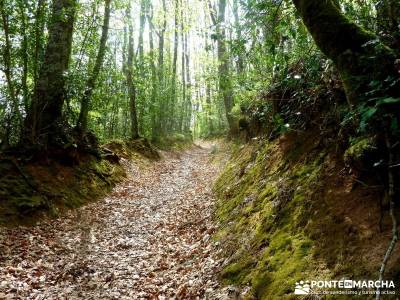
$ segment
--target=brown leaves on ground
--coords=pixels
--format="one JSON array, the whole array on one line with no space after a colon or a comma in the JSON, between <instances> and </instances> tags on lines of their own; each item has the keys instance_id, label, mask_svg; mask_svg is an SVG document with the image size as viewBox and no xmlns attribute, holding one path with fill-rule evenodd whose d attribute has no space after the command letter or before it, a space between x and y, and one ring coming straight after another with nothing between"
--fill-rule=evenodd
<instances>
[{"instance_id":1,"label":"brown leaves on ground","mask_svg":"<svg viewBox=\"0 0 400 300\"><path fill-rule=\"evenodd\" d=\"M219 256L220 251L211 236L215 230L212 220L214 201L211 191L212 183L218 172L217 167L209 162L209 150L195 147L178 157L167 154L165 159L140 169L133 164L127 164L130 177L103 200L72 212L57 220L43 222L34 227L21 227L10 229L0 228L0 299L197 299L222 299L230 296L225 296L216 279L216 274L223 260Z\"/></svg>"}]
</instances>

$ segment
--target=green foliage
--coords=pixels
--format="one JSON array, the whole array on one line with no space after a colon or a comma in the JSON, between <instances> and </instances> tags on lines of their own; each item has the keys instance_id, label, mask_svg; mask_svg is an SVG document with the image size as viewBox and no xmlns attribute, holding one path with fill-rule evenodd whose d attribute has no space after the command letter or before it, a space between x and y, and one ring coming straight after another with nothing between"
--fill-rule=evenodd
<instances>
[{"instance_id":1,"label":"green foliage","mask_svg":"<svg viewBox=\"0 0 400 300\"><path fill-rule=\"evenodd\" d=\"M221 135L227 128L224 103L219 94L218 78L217 43L219 39L215 24L210 24L210 13L206 2L195 0L180 3L182 14L178 16L178 59L175 65L172 40L174 32L174 5L171 0L166 2L166 13L161 4L151 1L151 11L147 8L144 28L135 28L135 36L144 33L144 55L139 54L139 41L135 41L134 80L140 133L144 137L156 140L166 135L185 134L192 130L194 138ZM238 1L234 17L225 21L227 55L230 61L229 77L231 81L234 98L234 108L231 115L238 121L243 107L262 123L275 122L273 110L264 95L298 98L297 107L310 106L316 100L309 96L309 90L321 84L321 77L332 75L331 64L318 50L290 1L260 0L244 1ZM115 138L127 138L130 134L130 110L124 72L126 60L126 38L124 31L129 22L125 16L128 0L113 1L113 11L105 60L92 98L89 126L103 141ZM4 10L9 16L9 33L12 37L11 54L12 81L19 93L17 108L23 117L30 105L31 97L43 58L48 37L44 25L49 22L51 4L37 0L29 2L19 0L14 3L4 3ZM102 21L103 1L85 1L78 3L69 71L65 74L67 81L67 100L64 107L64 114L70 124L75 126L80 110L80 102L93 66L100 42L101 30L97 24ZM12 101L6 84L2 81L0 88L2 95L8 96L0 98L0 119L5 125L0 132L3 142L18 143L22 122L14 116ZM376 17L378 6L372 1L345 1L339 3L346 16L368 29L373 30L377 27ZM360 107L358 114L350 119L361 117L361 130L367 130L367 122L376 115L375 109L396 100L381 100L367 107ZM296 128L303 120L294 114L302 110L287 106L280 114L284 122ZM378 81L372 82L369 98L377 98L377 93L396 84L396 77L385 83ZM141 7L139 1L131 7L134 19L139 17ZM159 50L160 32L164 32L164 47ZM192 39L196 49L189 49L188 38ZM282 124L278 122L276 131L285 132ZM28 96L24 100L20 91L25 89ZM0 45L4 50L4 37ZM150 44L150 32L154 45ZM165 15L166 29L163 22Z\"/></svg>"}]
</instances>

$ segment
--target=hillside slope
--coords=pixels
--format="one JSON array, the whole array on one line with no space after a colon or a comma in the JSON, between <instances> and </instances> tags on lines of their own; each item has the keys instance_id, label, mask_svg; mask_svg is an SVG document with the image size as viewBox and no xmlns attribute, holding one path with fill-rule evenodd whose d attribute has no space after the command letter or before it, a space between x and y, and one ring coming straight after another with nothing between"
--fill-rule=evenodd
<instances>
[{"instance_id":1,"label":"hillside slope","mask_svg":"<svg viewBox=\"0 0 400 300\"><path fill-rule=\"evenodd\" d=\"M133 162L137 163L148 160L155 160L159 158L159 153L144 139L133 141L113 140L99 149L99 153L97 157L89 153L74 151L62 151L58 153L40 154L39 158L33 155L25 156L7 155L0 152L0 173L5 175L0 177L0 225L11 226L21 224L33 224L44 216L59 216L67 209L74 208L99 199L108 193L115 185L126 177L124 162Z\"/></svg>"},{"instance_id":2,"label":"hillside slope","mask_svg":"<svg viewBox=\"0 0 400 300\"><path fill-rule=\"evenodd\" d=\"M317 130L312 130L307 133L289 132L272 141L256 139L247 144L236 147L228 164L214 187L219 199L216 217L220 223L220 228L216 236L224 246L225 252L229 258L222 272L222 279L227 283L244 287L245 299L299 299L293 294L296 281L305 280L331 280L344 278L355 279L377 279L379 267L391 237L391 225L388 212L384 211L380 229L382 187L359 181L350 167L344 164L344 153L335 150L335 145L327 146ZM398 280L400 275L400 253L397 247L390 261L386 274L387 278ZM365 148L354 146L345 153L365 150ZM331 299L350 299L346 296L336 296ZM358 299L367 299L365 295Z\"/></svg>"}]
</instances>

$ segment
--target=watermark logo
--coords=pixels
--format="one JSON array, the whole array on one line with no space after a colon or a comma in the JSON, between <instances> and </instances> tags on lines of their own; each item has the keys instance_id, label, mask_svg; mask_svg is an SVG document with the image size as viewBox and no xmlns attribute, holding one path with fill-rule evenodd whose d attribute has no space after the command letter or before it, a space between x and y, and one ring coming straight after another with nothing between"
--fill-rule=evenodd
<instances>
[{"instance_id":1,"label":"watermark logo","mask_svg":"<svg viewBox=\"0 0 400 300\"><path fill-rule=\"evenodd\" d=\"M296 282L294 292L295 295L329 295L337 294L348 295L370 295L379 293L380 294L392 295L395 294L395 285L393 281L389 280L384 281L368 280L353 280L343 279L341 280L309 280Z\"/></svg>"},{"instance_id":2,"label":"watermark logo","mask_svg":"<svg viewBox=\"0 0 400 300\"><path fill-rule=\"evenodd\" d=\"M303 282L305 281L299 281L301 282L296 282L295 289L295 290L294 294L299 295L308 295L310 292L310 286L309 281Z\"/></svg>"}]
</instances>

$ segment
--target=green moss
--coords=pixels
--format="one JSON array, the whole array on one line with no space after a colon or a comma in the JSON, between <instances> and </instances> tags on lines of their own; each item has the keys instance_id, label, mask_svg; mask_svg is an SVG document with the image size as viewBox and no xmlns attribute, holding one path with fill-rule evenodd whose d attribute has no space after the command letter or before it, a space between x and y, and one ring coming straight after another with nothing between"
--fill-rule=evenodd
<instances>
[{"instance_id":1,"label":"green moss","mask_svg":"<svg viewBox=\"0 0 400 300\"><path fill-rule=\"evenodd\" d=\"M248 270L253 268L256 264L256 262L248 256L243 258L239 261L231 264L222 271L221 275L222 277L227 283L232 284L238 284L242 283L242 284L247 282Z\"/></svg>"},{"instance_id":2,"label":"green moss","mask_svg":"<svg viewBox=\"0 0 400 300\"><path fill-rule=\"evenodd\" d=\"M186 134L182 134L176 133L168 136L158 137L153 141L157 147L163 150L182 150L187 148L193 145L193 138L191 134L190 133Z\"/></svg>"},{"instance_id":3,"label":"green moss","mask_svg":"<svg viewBox=\"0 0 400 300\"><path fill-rule=\"evenodd\" d=\"M125 173L121 165L111 163L105 160L89 159L76 166L66 166L54 161L44 164L37 163L32 163L25 165L5 164L0 164L0 169L7 168L7 176L0 178L0 224L10 226L21 224L33 224L45 214L52 217L56 216L65 209L74 208L84 204L95 200L104 195L118 182L124 178Z\"/></svg>"},{"instance_id":4,"label":"green moss","mask_svg":"<svg viewBox=\"0 0 400 300\"><path fill-rule=\"evenodd\" d=\"M376 147L374 139L370 137L366 138L361 138L354 141L353 142L351 146L346 150L344 154L344 158L345 162L349 163L352 161L358 161L363 160L368 153L373 151L376 150Z\"/></svg>"},{"instance_id":5,"label":"green moss","mask_svg":"<svg viewBox=\"0 0 400 300\"><path fill-rule=\"evenodd\" d=\"M160 155L153 145L145 138L133 140L124 140L116 139L109 142L102 147L111 150L119 156L128 159L133 160L131 159L137 160L141 158L139 157L144 157L151 160L156 160L160 159Z\"/></svg>"},{"instance_id":6,"label":"green moss","mask_svg":"<svg viewBox=\"0 0 400 300\"><path fill-rule=\"evenodd\" d=\"M289 168L283 168L282 163L282 158L278 152L278 148L273 144L249 146L243 147L237 151L216 184L216 189L219 199L217 213L218 219L222 224L221 229L216 235L218 239L230 245L231 261L221 273L226 282L241 285L250 284L252 288L251 293L256 299L269 299L273 296L290 299L296 280L302 279L305 272L311 269L312 242L298 225L304 223L309 213L307 203L308 189L318 182L319 175L326 155L321 154L309 160L300 160Z\"/></svg>"},{"instance_id":7,"label":"green moss","mask_svg":"<svg viewBox=\"0 0 400 300\"><path fill-rule=\"evenodd\" d=\"M294 236L283 230L279 230L270 237L270 244L262 254L256 267L250 271L250 275L252 287L252 294L258 299L269 299L272 295L275 297L281 297L290 296L293 292L293 288L296 281L302 279L302 272L308 268L309 264L309 256L311 249L311 242L305 236L301 234Z\"/></svg>"},{"instance_id":8,"label":"green moss","mask_svg":"<svg viewBox=\"0 0 400 300\"><path fill-rule=\"evenodd\" d=\"M29 197L24 195L21 195L21 196L13 198L12 201L19 211L27 211L38 208L43 207L46 205L46 201L45 197L38 195L33 195Z\"/></svg>"}]
</instances>

